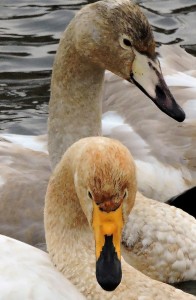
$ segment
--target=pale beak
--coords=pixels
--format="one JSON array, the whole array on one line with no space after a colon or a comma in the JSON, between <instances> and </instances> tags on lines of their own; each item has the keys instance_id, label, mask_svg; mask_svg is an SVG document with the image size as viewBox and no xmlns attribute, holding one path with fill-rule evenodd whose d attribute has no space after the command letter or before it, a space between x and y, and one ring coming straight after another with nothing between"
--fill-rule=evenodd
<instances>
[{"instance_id":1,"label":"pale beak","mask_svg":"<svg viewBox=\"0 0 196 300\"><path fill-rule=\"evenodd\" d=\"M174 98L168 88L163 77L161 69L160 64L157 58L152 59L147 56L142 54L135 50L134 49L135 57L132 67L132 73L129 80L133 83L144 93L158 106L160 110L167 114L167 115L180 122L184 121L185 117L185 114L181 107L177 104Z\"/></svg>"},{"instance_id":2,"label":"pale beak","mask_svg":"<svg viewBox=\"0 0 196 300\"><path fill-rule=\"evenodd\" d=\"M122 276L121 263L121 254L120 250L121 242L121 237L123 225L123 221L122 204L114 211L107 212L100 210L99 206L94 202L93 205L93 219L92 226L94 231L96 252L96 277L98 282L103 289L107 291L112 291L120 284Z\"/></svg>"}]
</instances>

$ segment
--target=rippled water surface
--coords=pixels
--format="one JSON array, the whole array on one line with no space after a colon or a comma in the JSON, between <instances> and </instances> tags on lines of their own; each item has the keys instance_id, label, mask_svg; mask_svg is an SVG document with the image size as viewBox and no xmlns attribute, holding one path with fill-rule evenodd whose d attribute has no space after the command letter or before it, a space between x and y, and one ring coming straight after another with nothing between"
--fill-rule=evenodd
<instances>
[{"instance_id":1,"label":"rippled water surface","mask_svg":"<svg viewBox=\"0 0 196 300\"><path fill-rule=\"evenodd\" d=\"M25 0L1 0L0 5L0 131L28 134L38 134L46 132L47 107L49 96L49 91L52 63L60 35L70 21L74 14L81 6L94 1L60 0L31 1ZM139 0L137 1L149 19L154 31L156 42L166 44L178 43L185 47L187 51L196 56L196 0ZM191 282L190 284L184 284L184 289L195 294L196 294L196 286Z\"/></svg>"},{"instance_id":2,"label":"rippled water surface","mask_svg":"<svg viewBox=\"0 0 196 300\"><path fill-rule=\"evenodd\" d=\"M0 131L28 134L38 134L46 131L47 106L49 95L49 89L52 63L60 35L75 13L81 6L94 1L58 0L45 0L31 2L27 0L6 0L0 3L0 103ZM173 1L169 0L151 0L143 1L137 1L143 9L154 29L155 37L157 42L166 44L179 43L195 56L196 54L196 0L177 0Z\"/></svg>"}]
</instances>

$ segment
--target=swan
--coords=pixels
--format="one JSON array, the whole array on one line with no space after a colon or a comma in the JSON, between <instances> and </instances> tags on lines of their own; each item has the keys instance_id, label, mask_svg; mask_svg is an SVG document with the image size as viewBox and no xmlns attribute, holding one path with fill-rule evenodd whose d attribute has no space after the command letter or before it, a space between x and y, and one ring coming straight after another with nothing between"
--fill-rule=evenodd
<instances>
[{"instance_id":1,"label":"swan","mask_svg":"<svg viewBox=\"0 0 196 300\"><path fill-rule=\"evenodd\" d=\"M43 214L44 198L49 178L51 171L48 154L45 152L45 148L42 144L41 140L38 138L29 139L29 147L34 147L34 149L27 148L22 145L22 141L26 141L25 145L27 146L27 136L22 139L20 135L20 144L12 144L16 141L12 139L12 143L5 140L0 142L0 167L1 171L0 176L0 233L37 246L45 241L44 237Z\"/></svg>"},{"instance_id":2,"label":"swan","mask_svg":"<svg viewBox=\"0 0 196 300\"><path fill-rule=\"evenodd\" d=\"M0 255L1 259L0 270L0 291L1 289L0 298L2 300L8 299L10 300L23 299L40 300L38 299L48 300L52 300L56 299L61 300L83 300L85 299L69 281L54 268L48 255L48 254L36 248L24 243L6 236L0 235Z\"/></svg>"},{"instance_id":3,"label":"swan","mask_svg":"<svg viewBox=\"0 0 196 300\"><path fill-rule=\"evenodd\" d=\"M46 234L51 256L60 272L53 266L48 254L36 248L0 234L0 254L1 258L0 271L0 279L1 299L30 299L34 300L43 299L68 299L115 299L122 299L122 295L128 299L163 299L167 298L174 299L195 299L195 297L162 283L151 279L128 265L122 260L122 284L113 292L106 292L96 283L95 274L95 253L93 233L90 229L84 211L87 216L91 227L96 232L95 237L97 248L101 247L99 233L112 233L117 239L114 244L120 256L120 236L122 227L133 205L136 191L135 167L130 153L120 142L101 137L82 139L68 149L51 178L47 190L46 205L44 214L45 218ZM114 289L121 279L114 271L114 276L117 280L108 286L108 282L99 281L105 289ZM117 256L110 246L108 252L113 262ZM121 270L120 259L116 258L118 265ZM101 211L95 207L108 211L108 213ZM102 274L102 267L100 263L100 271ZM77 203L80 198L81 204ZM94 221L90 222L93 216ZM100 228L100 220L102 224Z\"/></svg>"},{"instance_id":4,"label":"swan","mask_svg":"<svg viewBox=\"0 0 196 300\"><path fill-rule=\"evenodd\" d=\"M163 46L159 48L160 60L166 82L175 95L179 102L186 112L186 119L180 126L163 114L157 115L156 107L150 104L146 96L141 97L136 87L130 85L113 74L108 72L105 81L105 85L103 103L103 132L105 136L111 136L119 140L129 148L136 162L138 175L138 189L147 196L164 202L168 199L196 185L196 140L195 136L196 116L196 58L192 57L176 44L172 46ZM189 211L188 203L192 206L191 202L184 200L184 208ZM146 169L146 173L142 173L141 169ZM192 212L196 218L195 209Z\"/></svg>"},{"instance_id":5,"label":"swan","mask_svg":"<svg viewBox=\"0 0 196 300\"><path fill-rule=\"evenodd\" d=\"M121 257L120 242L122 229L133 208L137 189L134 162L128 149L116 140L112 140L104 137L92 137L79 140L68 149L55 169L50 179L45 198L44 221L45 227L47 248L52 262L77 288L88 299L187 299L195 299L195 297L186 294L172 287L149 278L126 263Z\"/></svg>"},{"instance_id":6,"label":"swan","mask_svg":"<svg viewBox=\"0 0 196 300\"><path fill-rule=\"evenodd\" d=\"M150 277L161 281L170 283L186 281L192 279L196 280L196 220L191 216L180 209L168 205L145 197L138 192L136 196L136 201L134 206L123 231L122 242L124 247L122 247L122 254L125 260L131 265Z\"/></svg>"},{"instance_id":7,"label":"swan","mask_svg":"<svg viewBox=\"0 0 196 300\"><path fill-rule=\"evenodd\" d=\"M195 251L196 231L196 220L187 214L180 210L147 198L138 193L137 194L135 205L123 232L122 241L123 242L122 253L127 262L149 276L158 280L169 282L183 281L191 279L196 279ZM48 156L43 152L33 150L31 154L31 160L29 160L29 150L15 145L16 155L18 167L17 173L13 171L13 165L10 166L9 176L15 192L13 196L13 190L8 189L13 202L14 209L7 210L6 207L1 206L1 211L5 212L2 217L5 225L0 229L9 235L16 238L24 240L44 249L45 249L44 242L45 244L43 222L43 201L36 197L38 192L44 197L49 177L50 172ZM25 205L26 197L26 193L21 193L21 184L23 186L27 188L32 201ZM22 181L20 185L14 181L16 176ZM5 147L4 153L6 156L10 149ZM12 143L4 143L8 146L13 150ZM19 198L23 206L23 211L18 203ZM26 167L27 161L30 170L27 174ZM8 215L10 219L8 224L7 220ZM43 168L43 162L45 162L45 168ZM160 255L162 258L160 266ZM45 148L43 144L43 151Z\"/></svg>"},{"instance_id":8,"label":"swan","mask_svg":"<svg viewBox=\"0 0 196 300\"><path fill-rule=\"evenodd\" d=\"M63 35L54 64L51 88L51 97L49 113L49 152L53 166L58 162L63 152L72 144L81 137L88 135L101 135L101 97L103 89L104 72L102 62L98 67L94 61L91 66L90 59L104 59L105 66L119 75L123 75L118 68L123 72L130 68L134 59L135 70L131 76L133 81L137 81L145 87L144 78L139 78L140 62L144 65L149 78L147 82L147 93L155 96L154 102L158 101L151 85L155 83L154 90L163 96L170 105L161 108L180 121L185 117L182 111L176 104L173 104L174 112L170 109L174 100L164 83L157 58L145 51L143 55L129 45L130 37L121 35L121 31L131 29L136 16L141 19L140 24L136 23L136 28L141 31L143 25L148 34L144 45L140 42L140 47L149 46L149 51L154 51L154 42L150 28L146 19L137 6L128 1L101 1L84 7L75 17ZM3 154L6 159L2 159L2 163L8 162L9 166L5 179L1 174L1 199L5 199L8 195L14 202L13 209L11 205L6 210L6 202L2 201L3 222L1 232L9 231L9 235L36 244L44 241L42 220L43 204L41 200L44 195L50 171L48 156L45 152L37 151L36 147L30 151L20 145L15 145L13 153L17 159L22 159L19 163L14 164L9 154L13 144L3 142L6 149ZM156 258L151 269L152 277L171 282L180 280L195 279L194 266L194 255L187 260L187 256L194 246L194 234L190 231L181 234L182 240L187 233L188 244L183 246L181 265L176 265L171 276L165 273L158 278L160 271L160 267L157 262L160 256L160 251L155 252ZM195 221L186 214L182 217L178 210L174 210L177 217L168 219L175 233L174 240L177 239L177 234L181 229L184 217L188 228L193 226ZM110 21L119 17L119 13L123 15L122 25L113 32L119 32L119 39L113 41L117 36L112 37L109 33L98 30L96 26L103 26L106 30ZM28 190L29 200L25 212L21 212L21 207L18 203L19 195L19 190L23 192L22 185ZM23 182L14 195L10 187L8 179L12 179L13 187L17 184L16 176ZM102 52L109 47L108 41L112 42L113 51L110 56L111 61L107 61L107 56ZM157 206L157 211L166 209L170 213L170 208L163 203ZM161 247L163 241L155 236L156 249ZM133 246L124 234L124 245L127 240L127 252ZM21 198L22 206L25 206L26 195L25 190ZM143 232L140 228L140 223L137 223L138 231L143 239ZM122 62L128 58L125 70L122 69ZM166 264L173 270L167 256L165 256ZM147 258L146 249L141 248L141 253ZM151 59L156 66L149 70ZM87 48L81 52L82 40ZM151 210L147 207L149 221L151 217ZM87 21L91 23L95 22L94 26L86 26ZM170 247L166 243L163 248L170 251ZM13 137L5 137L16 144ZM143 173L145 169L140 162L140 169ZM45 168L39 163L43 158ZM84 40L84 32L90 40ZM87 57L81 57L81 53L86 53ZM94 37L95 48L90 34ZM148 233L154 237L153 230ZM96 49L99 45L101 53ZM29 170L25 170L25 166L29 166ZM136 36L132 35L133 43ZM98 44L100 39L103 47ZM184 270L181 266L184 261ZM139 36L139 31L134 33ZM101 31L104 37L100 37ZM152 82L149 81L152 74ZM164 221L166 217L161 215ZM113 25L118 27L119 23ZM16 167L17 173L13 171ZM177 247L182 246L178 243ZM162 95L166 93L167 97ZM22 152L25 159L22 158ZM33 168L33 174L30 173ZM148 248L150 253L150 244Z\"/></svg>"},{"instance_id":9,"label":"swan","mask_svg":"<svg viewBox=\"0 0 196 300\"><path fill-rule=\"evenodd\" d=\"M184 120L185 114L181 107L176 103L165 82L161 71L159 62L156 56L154 39L149 23L138 7L138 6L127 0L117 1L114 0L110 1L100 1L84 7L72 20L62 36L60 42L55 59L53 67L51 85L51 95L49 105L48 132L48 148L50 156L52 168L54 168L56 164L60 159L67 148L80 138L90 136L101 135L101 98L103 90L104 74L106 69L134 84L146 94L160 109L171 117L180 122ZM116 19L121 21L114 22Z\"/></svg>"}]
</instances>

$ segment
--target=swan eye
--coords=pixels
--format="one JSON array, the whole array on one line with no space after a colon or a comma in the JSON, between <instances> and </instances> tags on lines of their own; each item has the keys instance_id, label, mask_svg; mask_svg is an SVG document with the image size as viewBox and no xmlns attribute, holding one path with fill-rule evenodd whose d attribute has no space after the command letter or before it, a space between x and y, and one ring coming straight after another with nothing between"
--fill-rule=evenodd
<instances>
[{"instance_id":1,"label":"swan eye","mask_svg":"<svg viewBox=\"0 0 196 300\"><path fill-rule=\"evenodd\" d=\"M123 49L127 49L128 50L132 47L132 43L129 37L130 36L128 36L124 34L121 36L120 35L119 41L120 45Z\"/></svg>"},{"instance_id":2,"label":"swan eye","mask_svg":"<svg viewBox=\"0 0 196 300\"><path fill-rule=\"evenodd\" d=\"M123 40L124 45L128 47L131 47L132 45L131 41L125 38Z\"/></svg>"},{"instance_id":3,"label":"swan eye","mask_svg":"<svg viewBox=\"0 0 196 300\"><path fill-rule=\"evenodd\" d=\"M128 193L128 192L129 191L125 190L123 196L123 201L126 197L127 199Z\"/></svg>"},{"instance_id":4,"label":"swan eye","mask_svg":"<svg viewBox=\"0 0 196 300\"><path fill-rule=\"evenodd\" d=\"M92 193L88 190L87 194L90 199L92 200L93 198Z\"/></svg>"}]
</instances>

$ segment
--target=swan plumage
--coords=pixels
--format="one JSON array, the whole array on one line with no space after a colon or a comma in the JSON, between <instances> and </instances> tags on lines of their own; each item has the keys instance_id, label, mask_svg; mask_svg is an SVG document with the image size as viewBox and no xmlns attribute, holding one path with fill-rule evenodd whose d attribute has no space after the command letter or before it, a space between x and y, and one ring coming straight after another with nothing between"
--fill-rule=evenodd
<instances>
[{"instance_id":1,"label":"swan plumage","mask_svg":"<svg viewBox=\"0 0 196 300\"><path fill-rule=\"evenodd\" d=\"M29 299L36 300L40 299L47 300L55 300L53 299L66 300L85 299L70 282L55 269L52 264L48 254L36 248L6 236L0 235L0 254L1 258L0 271L0 288L1 292L0 297L1 300L7 299L11 300L20 299Z\"/></svg>"},{"instance_id":2,"label":"swan plumage","mask_svg":"<svg viewBox=\"0 0 196 300\"><path fill-rule=\"evenodd\" d=\"M161 63L167 84L186 113L186 120L180 125L169 119L163 114L158 114L157 108L153 104L148 102L146 96L142 97L135 86L130 86L127 82L108 72L106 75L103 104L104 117L111 121L113 119L113 125L107 133L107 122L105 126L106 136L112 136L124 143L130 150L136 160L138 167L138 183L139 190L147 196L164 202L171 197L178 194L191 187L196 185L196 154L195 150L196 146L195 130L196 122L196 103L195 99L196 91L196 80L195 76L196 64L196 58L192 57L177 45L171 46L162 46L159 50ZM143 170L147 169L147 174L142 174L141 163L143 166ZM159 172L159 177L156 176Z\"/></svg>"},{"instance_id":3,"label":"swan plumage","mask_svg":"<svg viewBox=\"0 0 196 300\"><path fill-rule=\"evenodd\" d=\"M104 291L97 283L95 275L95 269L97 270L100 256L106 244L106 235L112 236L113 247L115 247L115 256L118 251L116 245L121 236L117 236L118 230L122 231L121 222L118 222L121 214L125 225L128 215L131 216L136 193L135 168L130 154L123 145L115 140L99 137L92 137L79 140L68 149L55 169L50 179L46 195L44 215L47 247L51 259L56 267L60 271L72 282L77 286L78 290L84 294L88 299L160 299L188 299L188 297L195 299L195 297L180 292L172 287L151 279L138 271L126 263L122 260L122 279L120 285L112 289L109 293ZM109 279L113 269L111 264L109 268L105 269L105 264L114 257L113 250L108 245L106 260L102 257L101 267L104 271L102 281L106 281L104 287L112 283L115 277L115 271L111 279ZM101 241L101 234L106 234L102 250L97 257L97 250ZM100 217L100 222L95 221L98 208ZM112 215L119 211L118 217L113 218ZM96 268L95 265L95 252L96 254Z\"/></svg>"},{"instance_id":4,"label":"swan plumage","mask_svg":"<svg viewBox=\"0 0 196 300\"><path fill-rule=\"evenodd\" d=\"M181 210L163 203L147 198L138 193L136 197L136 201L133 209L129 216L128 220L123 232L122 242L124 246L122 248L123 256L127 262L145 274L155 279L165 282L169 282L186 281L192 279L196 280L196 254L195 250L196 234L196 225L195 218Z\"/></svg>"},{"instance_id":5,"label":"swan plumage","mask_svg":"<svg viewBox=\"0 0 196 300\"><path fill-rule=\"evenodd\" d=\"M15 140L19 143L22 139L17 140L17 136L11 136L12 143L5 140L0 142L0 166L1 170L0 179L0 212L1 216L0 227L0 233L28 243L36 245L44 242L43 211L43 207L44 197L49 177L51 170L48 156L45 152L37 151L27 148L27 144L23 145L13 143ZM29 147L33 145L32 141L29 146ZM7 134L5 138L9 138Z\"/></svg>"},{"instance_id":6,"label":"swan plumage","mask_svg":"<svg viewBox=\"0 0 196 300\"><path fill-rule=\"evenodd\" d=\"M63 35L59 49L56 58L53 73L53 77L51 89L51 99L53 99L50 105L49 120L50 150L50 154L53 166L59 159L61 155L67 147L84 135L96 135L101 133L101 99L103 84L104 70L96 69L95 64L89 66L86 59L76 55L78 54L74 46L74 52L70 43L73 43L75 31L75 25L78 29L82 24L82 35L86 29L92 30L92 28L84 26L87 23L81 23L83 16L89 16L91 23L94 17L90 16L91 9L97 9L101 11L100 4L104 4L104 8L110 9L106 2L108 1L101 1L85 8L76 16L68 30ZM47 182L50 172L49 160L47 154L42 152L27 149L19 145L4 142L3 147L7 147L2 156L7 157L7 162L10 164L8 168L9 172L1 175L1 193L3 201L3 218L0 219L4 221L0 230L6 234L8 229L11 236L17 236L18 232L22 232L19 238L27 241L33 243L43 242L44 239L42 222L43 200ZM156 195L157 185L157 180L154 188L150 185L152 180L148 174L144 174L146 163L152 168L151 160L142 162L142 158L149 157L149 145L133 126L133 131L129 124L126 125L126 117L124 127L137 136L141 138L135 144L137 150L137 145L146 145L136 152L131 148L132 153L141 154L139 165L135 156L136 162L139 166L144 179L148 176L149 183L146 185L147 193L152 192L152 197ZM25 206L27 213L21 211L21 207L18 204L13 207L17 207L14 215L8 199L15 197L15 201L20 200L19 193L12 194L12 190L16 190L16 185L18 190L23 186L23 197L22 206ZM39 240L29 235L28 228L35 225L39 227L39 232L41 236ZM133 5L128 1L122 1L125 15L126 17L126 6L128 5L128 12ZM115 86L128 83L122 82L119 78L115 77L114 81ZM79 49L82 44L77 30L76 38ZM88 76L84 82L79 80L79 86L76 85L77 80L83 78L86 73ZM145 185L142 186L142 176L139 180L139 187L145 191ZM138 14L142 16L144 24L148 29L148 24L144 16L139 12ZM149 101L144 105L149 105L149 109L144 108L143 111L147 111L151 111L152 107ZM156 111L152 115L153 122L158 123L159 117L155 121ZM109 84L106 79L106 81L109 87L106 91L111 92L112 80ZM175 230L177 231L179 227L184 225L175 222ZM69 103L64 102L64 98L67 100L71 97L71 105L69 108ZM26 216L25 222L21 222L21 213ZM20 162L15 164L13 159L15 155ZM169 156L170 152L167 148L164 159ZM169 194L170 184L167 189L164 186L164 191ZM78 66L82 64L84 70L78 71ZM145 122L143 118L139 123L145 127ZM37 159L38 156L44 160L44 167L39 159ZM32 190L26 202L29 190L29 185ZM155 199L163 200L161 196L162 192ZM134 100L135 90L130 94ZM67 61L65 53L67 51L68 58L72 61ZM71 87L66 90L68 80ZM3 165L6 170L6 162L2 160ZM188 224L193 222L187 216ZM83 104L82 100L87 99L86 105ZM171 176L166 166L167 176ZM37 216L41 224L36 224ZM93 70L93 76L87 72ZM91 57L88 48L86 53ZM120 116L119 120L124 120L123 116ZM16 221L18 226L17 231L15 228ZM173 129L175 123L171 120ZM134 6L137 14L138 7ZM117 13L121 7L119 1L119 5ZM117 57L115 50L115 63ZM115 69L117 64L111 66ZM72 101L75 96L77 101ZM74 62L71 56L74 54ZM124 133L118 136L124 137ZM29 232L34 232L35 226L33 229ZM184 171L184 166L182 162L182 168ZM17 175L17 181L15 178L15 173ZM192 235L190 239L192 246ZM100 36L95 35L95 39ZM101 80L98 84L96 80ZM31 173L33 167L33 177ZM63 64L66 63L67 69ZM149 41L152 42L152 36ZM70 48L72 54L70 57ZM112 128L111 131L117 131ZM11 138L7 136L8 141ZM150 210L149 212L149 221L150 219ZM178 90L177 86L174 91ZM116 45L117 49L120 45ZM89 88L87 84L91 84ZM13 170L17 170L14 174ZM162 182L161 178L158 182ZM14 188L10 189L10 185ZM120 54L123 49L120 49ZM140 108L140 113L143 112ZM12 142L17 142L12 139ZM155 175L158 173L155 170ZM77 71L75 75L72 74ZM113 107L111 104L111 111ZM9 209L6 208L8 204ZM116 112L120 113L121 110ZM9 181L11 179L11 185ZM70 68L70 73L68 68ZM182 90L180 86L180 91ZM93 94L93 99L91 98ZM176 130L178 130L178 125ZM35 185L33 189L34 182ZM10 163L11 156L11 165Z\"/></svg>"},{"instance_id":7,"label":"swan plumage","mask_svg":"<svg viewBox=\"0 0 196 300\"><path fill-rule=\"evenodd\" d=\"M93 236L83 212L77 201L76 190L83 209L90 220L92 212L89 203L87 189L90 185L94 197L98 191L99 199L106 200L100 196L113 196L107 200L117 202L113 197L118 197L116 190L128 188L124 205L123 213L125 219L133 204L136 191L134 163L130 164L131 154L119 142L100 137L80 140L68 150L52 175L48 186L46 199L45 218L46 234L51 258L60 272L53 266L48 254L36 248L0 234L0 254L1 258L0 275L1 299L31 299L35 300L42 299L65 299L69 300L76 299L120 299L124 297L129 299L144 298L148 300L169 298L174 299L195 299L195 297L165 284L151 279L125 263L122 258L123 274L122 284L113 292L106 292L96 283L95 274L95 254ZM121 172L118 164L126 166ZM68 202L64 207L66 197ZM130 169L134 176L130 176ZM129 185L127 178L131 181ZM87 184L83 185L85 179ZM113 162L115 156L115 165Z\"/></svg>"}]
</instances>

